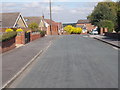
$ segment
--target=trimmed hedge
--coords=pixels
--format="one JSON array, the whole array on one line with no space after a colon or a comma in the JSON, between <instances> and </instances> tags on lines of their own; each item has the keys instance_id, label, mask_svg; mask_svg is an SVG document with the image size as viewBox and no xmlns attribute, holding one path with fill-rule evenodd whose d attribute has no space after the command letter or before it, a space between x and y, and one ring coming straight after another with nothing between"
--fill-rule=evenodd
<instances>
[{"instance_id":1,"label":"trimmed hedge","mask_svg":"<svg viewBox=\"0 0 120 90\"><path fill-rule=\"evenodd\" d=\"M6 32L12 32L14 30L9 28L4 31Z\"/></svg>"},{"instance_id":2,"label":"trimmed hedge","mask_svg":"<svg viewBox=\"0 0 120 90\"><path fill-rule=\"evenodd\" d=\"M14 31L10 32L7 32L1 35L0 36L0 43L2 41L3 42L11 39L15 37L16 37L17 33Z\"/></svg>"},{"instance_id":3,"label":"trimmed hedge","mask_svg":"<svg viewBox=\"0 0 120 90\"><path fill-rule=\"evenodd\" d=\"M42 37L45 36L46 32L47 31L43 31L39 30L40 33Z\"/></svg>"}]
</instances>

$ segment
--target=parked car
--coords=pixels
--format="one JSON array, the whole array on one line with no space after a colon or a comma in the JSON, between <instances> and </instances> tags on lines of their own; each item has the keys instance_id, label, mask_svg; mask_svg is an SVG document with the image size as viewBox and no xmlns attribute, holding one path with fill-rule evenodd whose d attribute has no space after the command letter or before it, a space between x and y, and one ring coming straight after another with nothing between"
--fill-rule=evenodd
<instances>
[{"instance_id":1,"label":"parked car","mask_svg":"<svg viewBox=\"0 0 120 90\"><path fill-rule=\"evenodd\" d=\"M94 35L98 35L98 30L92 30L91 34Z\"/></svg>"}]
</instances>

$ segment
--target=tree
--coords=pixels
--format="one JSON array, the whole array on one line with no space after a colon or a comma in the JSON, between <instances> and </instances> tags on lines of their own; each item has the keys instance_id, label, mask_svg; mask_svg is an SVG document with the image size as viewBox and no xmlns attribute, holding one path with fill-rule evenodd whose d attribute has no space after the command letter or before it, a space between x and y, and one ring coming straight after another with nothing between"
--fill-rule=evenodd
<instances>
[{"instance_id":1,"label":"tree","mask_svg":"<svg viewBox=\"0 0 120 90\"><path fill-rule=\"evenodd\" d=\"M38 27L38 24L36 23L32 23L27 26L33 30L31 31L37 31Z\"/></svg>"},{"instance_id":2,"label":"tree","mask_svg":"<svg viewBox=\"0 0 120 90\"><path fill-rule=\"evenodd\" d=\"M104 28L108 28L108 32L113 32L114 27L114 23L112 21L106 20L102 20L101 22L100 20L99 26Z\"/></svg>"},{"instance_id":3,"label":"tree","mask_svg":"<svg viewBox=\"0 0 120 90\"><path fill-rule=\"evenodd\" d=\"M117 12L118 8L117 7L117 3L115 2L99 2L95 8L94 9L92 13L87 17L91 22L93 24L97 26L99 26L101 21L104 20L108 20L113 22L115 27L117 23Z\"/></svg>"}]
</instances>

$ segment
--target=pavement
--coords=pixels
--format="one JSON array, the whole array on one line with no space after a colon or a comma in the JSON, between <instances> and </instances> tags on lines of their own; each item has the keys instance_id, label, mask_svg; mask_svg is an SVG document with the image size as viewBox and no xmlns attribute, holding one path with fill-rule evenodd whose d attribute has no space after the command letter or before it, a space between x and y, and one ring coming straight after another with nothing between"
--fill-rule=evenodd
<instances>
[{"instance_id":1,"label":"pavement","mask_svg":"<svg viewBox=\"0 0 120 90\"><path fill-rule=\"evenodd\" d=\"M38 54L41 50L45 50L43 49L45 48L49 45L50 41L54 40L56 37L54 36L47 36L36 40L24 45L25 46L17 45L17 48L16 48L12 50L2 54L2 85L5 85L10 79L11 81L11 77L12 79L16 74L17 73L29 62L30 62L31 58L32 60L34 56Z\"/></svg>"},{"instance_id":2,"label":"pavement","mask_svg":"<svg viewBox=\"0 0 120 90\"><path fill-rule=\"evenodd\" d=\"M59 36L60 38L55 39L52 44L47 50L47 51L37 58L35 62L20 75L10 86L10 88L118 88L118 50L114 48L112 46L94 39L87 36L77 35L62 35L64 36Z\"/></svg>"},{"instance_id":3,"label":"pavement","mask_svg":"<svg viewBox=\"0 0 120 90\"><path fill-rule=\"evenodd\" d=\"M93 38L104 42L111 45L116 47L119 48L120 48L120 41L119 40L110 38L106 36L100 35L89 35L89 37L93 37Z\"/></svg>"}]
</instances>

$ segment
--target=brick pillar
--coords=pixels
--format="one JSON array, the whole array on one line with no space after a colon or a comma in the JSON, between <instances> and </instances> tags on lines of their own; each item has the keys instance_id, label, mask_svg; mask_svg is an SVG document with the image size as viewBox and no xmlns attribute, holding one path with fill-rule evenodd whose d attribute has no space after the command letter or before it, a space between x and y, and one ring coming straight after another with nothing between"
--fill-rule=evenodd
<instances>
[{"instance_id":1,"label":"brick pillar","mask_svg":"<svg viewBox=\"0 0 120 90\"><path fill-rule=\"evenodd\" d=\"M104 32L108 32L108 29L106 28L104 28Z\"/></svg>"},{"instance_id":2,"label":"brick pillar","mask_svg":"<svg viewBox=\"0 0 120 90\"><path fill-rule=\"evenodd\" d=\"M103 30L105 29L101 28L100 29L100 34L103 35Z\"/></svg>"},{"instance_id":3,"label":"brick pillar","mask_svg":"<svg viewBox=\"0 0 120 90\"><path fill-rule=\"evenodd\" d=\"M46 34L48 35L52 34L50 32L50 25L49 27L48 25Z\"/></svg>"},{"instance_id":4,"label":"brick pillar","mask_svg":"<svg viewBox=\"0 0 120 90\"><path fill-rule=\"evenodd\" d=\"M16 36L16 44L25 44L25 33L23 31L20 35Z\"/></svg>"},{"instance_id":5,"label":"brick pillar","mask_svg":"<svg viewBox=\"0 0 120 90\"><path fill-rule=\"evenodd\" d=\"M25 33L24 31L21 35L22 40L22 44L25 44Z\"/></svg>"}]
</instances>

